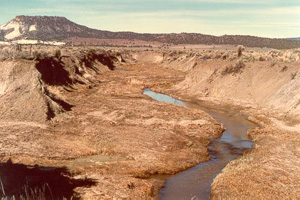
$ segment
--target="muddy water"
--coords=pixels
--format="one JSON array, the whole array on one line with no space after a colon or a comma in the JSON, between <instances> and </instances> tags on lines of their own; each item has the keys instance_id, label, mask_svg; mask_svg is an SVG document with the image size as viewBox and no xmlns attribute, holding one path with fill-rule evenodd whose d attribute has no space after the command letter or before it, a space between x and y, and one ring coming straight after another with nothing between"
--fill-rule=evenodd
<instances>
[{"instance_id":1,"label":"muddy water","mask_svg":"<svg viewBox=\"0 0 300 200\"><path fill-rule=\"evenodd\" d=\"M247 131L256 125L246 120L245 117L236 115L234 112L224 112L212 109L206 108L200 105L200 103L196 101L192 102L183 102L166 95L156 93L147 88L143 90L143 94L147 95L158 101L172 103L190 108L203 110L211 115L215 119L220 122L225 126L226 130L223 134L223 136L217 139L212 139L209 148L211 161L201 163L191 168L172 176L165 176L166 182L164 188L161 189L159 199L163 200L167 199L174 200L178 199L182 200L189 199L210 199L210 193L211 185L214 179L230 161L236 159L243 154L246 150L251 149L253 144L247 136Z\"/></svg>"}]
</instances>

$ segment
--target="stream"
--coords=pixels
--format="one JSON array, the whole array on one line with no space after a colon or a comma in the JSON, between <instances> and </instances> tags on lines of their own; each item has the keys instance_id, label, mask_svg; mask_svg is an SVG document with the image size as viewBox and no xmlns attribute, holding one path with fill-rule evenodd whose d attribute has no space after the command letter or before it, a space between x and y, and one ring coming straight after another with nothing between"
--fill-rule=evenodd
<instances>
[{"instance_id":1,"label":"stream","mask_svg":"<svg viewBox=\"0 0 300 200\"><path fill-rule=\"evenodd\" d=\"M248 138L247 133L248 130L255 127L256 125L250 122L243 116L238 115L232 111L226 111L226 112L201 106L200 101L184 102L163 94L153 92L150 88L143 89L143 94L147 95L156 100L162 102L172 103L189 108L198 109L202 110L211 115L214 119L223 124L226 129L220 138L210 140L211 142L208 148L210 153L210 161L204 162L177 174L160 177L166 180L164 187L160 190L159 199L162 200L174 200L178 199L183 200L210 199L210 193L211 185L214 179L230 161L234 160L241 156L245 151L252 148L253 142Z\"/></svg>"}]
</instances>

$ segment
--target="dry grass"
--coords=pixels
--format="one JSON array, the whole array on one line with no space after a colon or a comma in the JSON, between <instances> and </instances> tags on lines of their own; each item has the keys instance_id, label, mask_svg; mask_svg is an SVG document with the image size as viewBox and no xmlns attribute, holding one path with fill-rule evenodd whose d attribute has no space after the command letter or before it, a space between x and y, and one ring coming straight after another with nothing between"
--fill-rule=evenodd
<instances>
[{"instance_id":1,"label":"dry grass","mask_svg":"<svg viewBox=\"0 0 300 200\"><path fill-rule=\"evenodd\" d=\"M30 127L23 125L0 125L1 145L2 154L1 161L10 158L15 162L30 164L49 165L64 165L67 159L76 158L96 154L121 157L125 159L116 163L110 163L98 162L76 167L76 173L99 180L100 184L90 188L78 188L78 192L87 198L102 199L122 198L135 199L155 199L157 195L157 181L152 179L140 179L134 177L146 177L153 174L162 173L171 174L195 165L199 162L209 159L206 147L210 138L219 136L223 129L220 124L203 112L189 109L183 107L156 102L140 93L145 86L171 85L175 81L174 70L166 70L153 64L125 66L130 71L117 71L95 74L95 79L99 81L94 83L92 88L88 89L87 85L77 85L76 90L67 91L47 86L48 92L53 94L52 99L63 93L66 102L75 105L70 112L55 116L45 128ZM73 63L62 51L62 61L68 65L79 65L76 59ZM30 105L30 101L22 101L22 105ZM83 54L84 59L94 54ZM50 79L49 83L58 83ZM22 59L19 63L25 63ZM25 90L31 91L31 87Z\"/></svg>"},{"instance_id":2,"label":"dry grass","mask_svg":"<svg viewBox=\"0 0 300 200\"><path fill-rule=\"evenodd\" d=\"M219 174L212 185L212 199L279 199L300 199L300 178L299 174L300 168L300 151L299 147L300 141L300 137L298 133L280 131L268 128L263 128L265 129L251 131L250 134L256 144L255 149L245 155L239 159L234 161L227 165L220 175Z\"/></svg>"},{"instance_id":3,"label":"dry grass","mask_svg":"<svg viewBox=\"0 0 300 200\"><path fill-rule=\"evenodd\" d=\"M52 196L48 196L46 193L52 194L52 193L51 189L47 183L40 187L31 188L30 189L28 185L24 185L23 189L25 190L21 192L24 194L9 195L11 196L6 195L5 188L4 188L2 180L0 179L1 192L0 195L0 200L17 200L15 199L22 200L37 200L56 199ZM68 199L64 197L60 198L63 200L67 200Z\"/></svg>"},{"instance_id":4,"label":"dry grass","mask_svg":"<svg viewBox=\"0 0 300 200\"><path fill-rule=\"evenodd\" d=\"M242 45L238 45L237 48L238 57L241 57L243 52L244 50L245 52L245 47Z\"/></svg>"},{"instance_id":5,"label":"dry grass","mask_svg":"<svg viewBox=\"0 0 300 200\"><path fill-rule=\"evenodd\" d=\"M233 51L202 51L191 55L187 52L179 57L176 53L174 62L170 56L165 59L166 67L171 66L176 69L179 69L187 73L185 80L181 82L173 88L176 94L185 98L189 97L200 98L205 101L212 102L215 106L228 104L239 106L247 111L246 113L254 116L258 114L264 113L264 122L265 128L253 130L249 134L253 139L255 143L255 149L247 153L241 158L230 163L215 180L212 186L212 199L300 199L300 176L298 175L300 170L300 139L299 130L296 131L300 120L299 113L299 86L300 80L298 75L299 69L299 49L278 51L277 50L267 51L244 51L240 57ZM287 121L288 117L292 118L295 124L290 126L284 130L279 129L281 125L275 123L270 119L275 118ZM223 76L227 74L235 76ZM178 59L181 57L185 58L182 60ZM183 64L187 68L182 68ZM224 56L219 57L220 54Z\"/></svg>"},{"instance_id":6,"label":"dry grass","mask_svg":"<svg viewBox=\"0 0 300 200\"><path fill-rule=\"evenodd\" d=\"M224 76L229 74L233 74L234 75L238 73L242 73L243 68L246 66L242 60L238 60L234 65L227 66L222 72L223 77Z\"/></svg>"},{"instance_id":7,"label":"dry grass","mask_svg":"<svg viewBox=\"0 0 300 200\"><path fill-rule=\"evenodd\" d=\"M82 48L63 48L43 46L25 46L17 50L15 46L10 46L3 48L0 52L0 56L2 60L0 63L0 107L1 119L6 118L18 120L32 120L42 122L49 120L59 114L70 110L72 106L63 100L65 98L57 92L53 93L54 90L58 91L62 89L73 90L80 84L90 85L96 82L95 76L106 71L110 71L114 68L114 64L122 62L117 53L110 51L104 51L100 49ZM21 90L17 89L20 87L24 89ZM25 103L26 109L23 108ZM10 73L14 73L13 77ZM9 105L14 104L14 106Z\"/></svg>"},{"instance_id":8,"label":"dry grass","mask_svg":"<svg viewBox=\"0 0 300 200\"><path fill-rule=\"evenodd\" d=\"M294 100L300 101L296 97L298 86L297 66L299 62L299 50L279 51L244 51L239 58L237 52L224 50L184 51L125 51L121 54L115 51L106 52L105 56L97 57L98 52L104 52L100 49L66 47L61 49L37 46L31 48L22 46L22 51L43 54L35 57L35 61L27 61L15 58L8 53L6 59L13 59L5 62L19 62L20 69L24 69L24 62L31 63L51 57L51 64L58 64L59 69L70 75L67 79L42 79L44 90L50 94L47 98L71 102L76 106L67 115L57 115L49 126L42 129L21 125L1 126L1 147L5 155L11 156L18 160L30 163L37 162L59 163L59 159L67 159L99 153L114 156L123 156L127 160L109 165L103 163L78 169L78 173L97 178L102 183L92 188L78 189L88 197L110 199L114 196L120 198L155 198L154 181L137 179L133 177L144 177L158 173L173 173L194 165L198 162L207 159L206 141L221 131L221 126L204 113L152 101L141 94L141 90L145 87L169 86L182 79L184 73L162 67L172 68L188 73L187 79L179 84L176 89L193 95L205 93L208 98L219 98L220 103L230 98L231 102L242 104L250 99L253 104L268 99L274 102L272 109L277 106L289 106L291 112L295 108ZM256 143L255 150L228 165L215 181L212 190L213 199L269 199L300 198L299 183L299 134L266 128L250 133ZM108 73L103 73L111 63L121 63L123 60L134 63L139 60L138 64L125 66L131 71L119 71ZM19 75L14 80L23 80L23 86L30 82L35 86L40 83L27 81L41 76L26 76L34 74L30 71ZM29 105L28 99L32 99L31 92L27 99L21 101L20 105L16 104L13 108ZM19 101L26 93L12 96L16 90L12 90L9 96ZM6 85L0 82L1 93L7 94ZM207 123L203 125L196 123L198 119L204 119ZM222 76L223 70L236 76ZM268 92L273 92L278 95L271 99ZM13 70L15 65L2 65ZM30 115L26 113L21 120L28 119ZM37 113L37 109L27 109L32 113ZM32 86L23 91L33 91ZM86 87L91 82L94 87ZM69 84L74 88L65 88ZM1 51L10 52L9 48Z\"/></svg>"}]
</instances>

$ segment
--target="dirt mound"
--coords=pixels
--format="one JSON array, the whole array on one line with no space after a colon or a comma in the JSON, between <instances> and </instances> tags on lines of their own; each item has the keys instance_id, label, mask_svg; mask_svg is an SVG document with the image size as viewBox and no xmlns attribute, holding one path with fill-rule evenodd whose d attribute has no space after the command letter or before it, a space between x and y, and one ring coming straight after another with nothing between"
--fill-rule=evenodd
<instances>
[{"instance_id":1,"label":"dirt mound","mask_svg":"<svg viewBox=\"0 0 300 200\"><path fill-rule=\"evenodd\" d=\"M76 84L90 84L96 81L94 77L101 72L110 70L114 68L114 64L119 59L111 52L98 52L90 50L85 52L73 52L73 55L60 56L60 53L54 56L50 55L38 55L34 60L16 59L8 59L0 62L0 119L44 122L54 117L58 114L69 110L73 107L63 99L59 91L62 89L74 89Z\"/></svg>"}]
</instances>

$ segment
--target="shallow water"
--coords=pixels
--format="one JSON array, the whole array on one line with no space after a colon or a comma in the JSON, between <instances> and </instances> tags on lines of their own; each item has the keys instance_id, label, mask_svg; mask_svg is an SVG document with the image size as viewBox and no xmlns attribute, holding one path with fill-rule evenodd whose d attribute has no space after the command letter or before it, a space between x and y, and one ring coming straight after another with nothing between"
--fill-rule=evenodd
<instances>
[{"instance_id":1,"label":"shallow water","mask_svg":"<svg viewBox=\"0 0 300 200\"><path fill-rule=\"evenodd\" d=\"M200 109L210 114L215 119L220 122L225 126L226 130L220 138L216 139L211 139L211 143L209 147L211 161L201 163L191 168L172 176L166 176L166 182L164 187L160 191L159 199L163 200L168 199L173 200L178 199L182 200L187 199L210 199L210 193L211 185L214 179L230 161L237 159L240 156L247 150L252 148L253 142L250 141L247 135L247 131L256 125L247 120L242 116L234 116L233 113L218 111L213 109L209 109L199 105L199 102L184 102L163 94L156 93L147 88L143 90L143 94L147 95L156 100L162 102L172 103L194 109Z\"/></svg>"}]
</instances>

